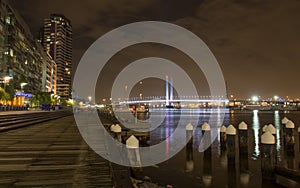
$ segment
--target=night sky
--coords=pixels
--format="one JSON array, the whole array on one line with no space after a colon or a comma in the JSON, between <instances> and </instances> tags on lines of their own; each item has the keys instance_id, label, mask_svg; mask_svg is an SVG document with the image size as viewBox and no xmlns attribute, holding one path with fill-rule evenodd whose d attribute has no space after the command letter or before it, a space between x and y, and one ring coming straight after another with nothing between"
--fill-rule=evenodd
<instances>
[{"instance_id":1,"label":"night sky","mask_svg":"<svg viewBox=\"0 0 300 188\"><path fill-rule=\"evenodd\" d=\"M298 85L300 69L300 0L290 0L286 1L278 0L192 0L188 1L176 0L87 0L83 1L65 0L10 0L12 6L20 13L31 29L32 33L36 33L42 25L44 19L52 13L62 13L72 21L74 38L73 44L74 68L79 61L82 55L95 40L107 32L119 26L138 21L164 21L176 24L190 30L201 38L210 48L219 62L228 85L229 94L233 94L239 98L248 98L253 95L258 95L269 97L276 95L282 96L300 97L300 83ZM128 49L115 57L116 62L122 59L131 60L136 58L130 57L135 54L140 57L159 51L161 56L168 56L172 50L164 47L154 45L149 47L145 46L144 51L140 47ZM176 57L180 59L185 57L179 53ZM203 83L203 87L207 87L205 81L194 81ZM115 63L112 67L119 67ZM118 70L113 68L112 72ZM163 51L157 50L163 48Z\"/></svg>"}]
</instances>

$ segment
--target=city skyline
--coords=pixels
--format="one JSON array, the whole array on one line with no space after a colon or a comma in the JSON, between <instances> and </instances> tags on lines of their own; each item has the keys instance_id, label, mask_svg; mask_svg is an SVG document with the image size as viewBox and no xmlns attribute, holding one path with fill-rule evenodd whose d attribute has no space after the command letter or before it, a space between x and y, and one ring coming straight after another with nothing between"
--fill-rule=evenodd
<instances>
[{"instance_id":1,"label":"city skyline","mask_svg":"<svg viewBox=\"0 0 300 188\"><path fill-rule=\"evenodd\" d=\"M166 188L221 187L273 187L300 187L300 88L298 84L300 37L300 0L185 0L87 0L83 1L65 0L0 0L0 140L1 146L0 171L3 175L0 179L0 187L148 187Z\"/></svg>"},{"instance_id":2,"label":"city skyline","mask_svg":"<svg viewBox=\"0 0 300 188\"><path fill-rule=\"evenodd\" d=\"M0 48L0 58L1 62L0 71L1 87L1 97L0 101L1 105L18 105L22 106L32 104L35 97L41 100L40 96L44 94L44 98L55 104L62 101L70 101L72 89L71 82L72 60L72 28L71 23L67 18L62 15L57 15L51 14L49 18L45 18L45 24L41 25L42 29L39 36L33 35L26 22L14 7L5 0L0 0Z\"/></svg>"},{"instance_id":3,"label":"city skyline","mask_svg":"<svg viewBox=\"0 0 300 188\"><path fill-rule=\"evenodd\" d=\"M283 3L278 0L272 1L221 1L217 0L211 1L193 1L182 3L175 1L170 2L154 1L149 2L145 1L134 2L124 1L119 2L105 1L100 2L92 1L78 2L68 1L42 1L27 0L22 2L12 1L13 5L24 18L29 25L33 33L37 31L45 16L55 12L65 14L72 22L74 33L74 54L73 58L74 70L83 53L98 37L119 26L138 21L155 20L171 22L188 29L204 40L218 60L228 85L228 93L241 98L248 98L253 95L264 96L278 96L295 98L299 97L300 86L297 85L297 72L300 67L298 62L300 58L297 52L299 48L299 26L298 22L300 15L297 10L300 6L299 1L295 0ZM118 59L127 59L133 54L127 53ZM170 52L166 49L165 54Z\"/></svg>"}]
</instances>

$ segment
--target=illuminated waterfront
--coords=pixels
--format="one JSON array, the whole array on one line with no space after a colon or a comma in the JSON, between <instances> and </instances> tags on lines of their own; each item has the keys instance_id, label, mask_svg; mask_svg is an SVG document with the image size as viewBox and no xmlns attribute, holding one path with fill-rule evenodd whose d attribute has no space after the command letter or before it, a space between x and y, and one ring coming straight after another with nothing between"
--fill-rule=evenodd
<instances>
[{"instance_id":1,"label":"illuminated waterfront","mask_svg":"<svg viewBox=\"0 0 300 188\"><path fill-rule=\"evenodd\" d=\"M199 187L201 186L212 187L274 187L279 186L271 181L263 181L261 170L261 163L262 149L260 143L260 138L261 134L260 129L266 124L272 123L277 129L276 139L277 165L291 169L298 170L299 158L299 149L298 134L294 135L295 143L293 149L293 154L288 153L284 145L280 135L281 119L285 116L295 122L300 118L300 112L283 113L276 111L261 112L257 111L238 111L234 113L226 112L224 120L224 125L233 124L236 128L241 121L245 121L248 125L248 138L247 157L240 155L238 149L235 155L235 165L228 165L227 151L220 148L220 137L215 141L211 148L211 158L207 158L207 150L203 153L197 152L202 135L201 128L202 123L209 121L210 115L217 116L216 110L210 109L202 109L192 113L199 115L199 124L195 132L193 140L193 149L184 149L174 157L167 161L156 166L143 168L145 176L149 176L153 182L163 185L171 185L175 187ZM176 127L180 115L177 111L169 110L165 121L157 130L152 131L150 144L155 144L171 135ZM172 140L166 144L166 151L169 151L168 147L172 144ZM186 109L183 116L189 117L189 111ZM192 160L187 156L193 156Z\"/></svg>"}]
</instances>

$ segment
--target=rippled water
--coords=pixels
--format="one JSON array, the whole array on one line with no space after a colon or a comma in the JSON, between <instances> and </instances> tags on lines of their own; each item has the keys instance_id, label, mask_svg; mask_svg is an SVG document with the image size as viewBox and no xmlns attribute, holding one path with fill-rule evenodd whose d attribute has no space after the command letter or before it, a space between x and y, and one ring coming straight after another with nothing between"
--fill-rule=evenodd
<instances>
[{"instance_id":1,"label":"rippled water","mask_svg":"<svg viewBox=\"0 0 300 188\"><path fill-rule=\"evenodd\" d=\"M299 170L299 137L297 131L298 123L300 116L300 112L287 112L285 113L276 111L264 112L252 111L240 112L242 111L235 112L226 110L223 122L218 110L214 109L184 110L180 113L174 110L167 110L165 119L161 126L150 133L150 145L156 144L163 140L167 139L166 145L166 157L172 144L172 139L168 139L172 133L178 126L180 117L186 120L190 118L192 123L194 123L194 117L199 120L194 135L192 143L188 145L172 158L167 161L157 165L143 168L144 174L150 177L152 181L163 185L171 185L174 187L270 187L280 187L271 181L267 181L262 178L261 166L262 150L260 139L261 134L260 129L266 124L272 123L276 128L277 131L274 157L277 165L292 169ZM225 149L221 149L220 144L220 136L214 141L210 148L204 152L199 152L198 150L202 135L201 126L204 122L210 122L213 127L216 124L223 124L227 126L232 123L236 128L241 121L248 123L247 140L247 144L242 146L238 144L238 138L236 138L236 145L234 155L231 152L229 148ZM295 142L288 152L283 143L283 139L280 133L281 125L281 119L286 116L295 123L294 138ZM152 111L151 115L156 115L155 111ZM182 134L187 134L183 129Z\"/></svg>"}]
</instances>

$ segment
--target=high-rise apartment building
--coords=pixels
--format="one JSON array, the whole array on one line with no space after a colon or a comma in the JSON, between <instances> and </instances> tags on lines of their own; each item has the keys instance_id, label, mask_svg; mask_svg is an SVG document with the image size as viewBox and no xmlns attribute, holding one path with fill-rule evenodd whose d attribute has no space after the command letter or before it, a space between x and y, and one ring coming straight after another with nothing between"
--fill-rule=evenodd
<instances>
[{"instance_id":1,"label":"high-rise apartment building","mask_svg":"<svg viewBox=\"0 0 300 188\"><path fill-rule=\"evenodd\" d=\"M50 54L45 54L47 55L43 58L47 60L47 62L43 68L43 75L42 81L43 91L48 92L50 92L54 94L57 94L56 90L57 74L57 66L55 62L51 57Z\"/></svg>"},{"instance_id":2,"label":"high-rise apartment building","mask_svg":"<svg viewBox=\"0 0 300 188\"><path fill-rule=\"evenodd\" d=\"M2 83L4 77L8 77L13 80L14 86L15 89L20 90L22 89L21 83L26 83L28 87L27 91L31 93L36 90L42 90L42 69L46 66L47 60L43 58L46 54L43 49L41 45L36 42L29 29L27 25L21 17L17 13L8 3L6 0L0 0L0 79Z\"/></svg>"},{"instance_id":3,"label":"high-rise apartment building","mask_svg":"<svg viewBox=\"0 0 300 188\"><path fill-rule=\"evenodd\" d=\"M70 20L64 16L59 14L51 14L50 18L44 19L44 26L41 32L42 33L42 37L40 40L44 47L47 53L49 53L56 64L57 68L57 83L56 87L57 95L64 99L68 99L72 97L71 95L72 89L71 81L72 77L71 75L72 71L72 26Z\"/></svg>"}]
</instances>

